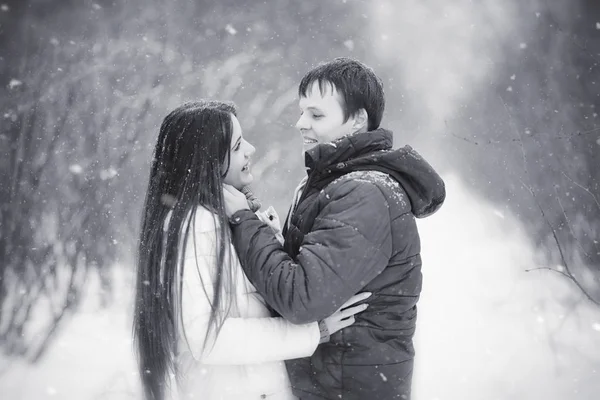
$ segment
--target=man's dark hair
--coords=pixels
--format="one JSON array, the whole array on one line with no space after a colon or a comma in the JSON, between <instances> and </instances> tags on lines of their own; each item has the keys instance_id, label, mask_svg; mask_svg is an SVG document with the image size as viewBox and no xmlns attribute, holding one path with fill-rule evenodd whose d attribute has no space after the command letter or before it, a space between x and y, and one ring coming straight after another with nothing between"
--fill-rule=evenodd
<instances>
[{"instance_id":1,"label":"man's dark hair","mask_svg":"<svg viewBox=\"0 0 600 400\"><path fill-rule=\"evenodd\" d=\"M322 94L329 84L334 85L342 100L341 106L344 111L344 122L357 113L361 108L365 109L368 115L368 130L373 130L379 127L385 107L385 97L382 82L370 67L356 60L341 57L329 62L319 65L308 72L302 79L300 83L298 93L300 97L307 97L307 92L314 82L318 82Z\"/></svg>"}]
</instances>

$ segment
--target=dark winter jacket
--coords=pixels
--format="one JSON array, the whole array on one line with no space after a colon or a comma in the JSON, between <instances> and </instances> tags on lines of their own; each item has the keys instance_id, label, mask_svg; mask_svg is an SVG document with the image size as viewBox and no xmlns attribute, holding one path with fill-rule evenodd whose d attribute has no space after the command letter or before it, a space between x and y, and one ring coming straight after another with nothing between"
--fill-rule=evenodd
<instances>
[{"instance_id":1,"label":"dark winter jacket","mask_svg":"<svg viewBox=\"0 0 600 400\"><path fill-rule=\"evenodd\" d=\"M281 315L294 323L304 323L323 319L334 312L354 294L365 291L374 293L367 301L369 308L357 315L355 324L336 333L309 358L288 361L288 369L295 394L303 399L409 399L414 354L413 341L416 319L416 305L421 289L420 241L414 217L424 217L436 211L445 199L444 183L437 173L409 146L392 151L392 132L381 129L348 136L328 144L320 144L306 153L308 180L284 234L285 240L284 249L275 238L271 230L250 211L240 211L232 217L233 240L246 275L269 305Z\"/></svg>"}]
</instances>

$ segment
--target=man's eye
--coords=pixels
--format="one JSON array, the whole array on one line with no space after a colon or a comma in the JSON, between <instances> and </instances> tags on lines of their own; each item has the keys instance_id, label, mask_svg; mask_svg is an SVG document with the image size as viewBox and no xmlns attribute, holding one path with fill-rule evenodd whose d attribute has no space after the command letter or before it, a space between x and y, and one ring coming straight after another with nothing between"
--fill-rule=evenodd
<instances>
[{"instance_id":1,"label":"man's eye","mask_svg":"<svg viewBox=\"0 0 600 400\"><path fill-rule=\"evenodd\" d=\"M315 119L319 119L323 117L323 115L319 114L313 114L313 118Z\"/></svg>"}]
</instances>

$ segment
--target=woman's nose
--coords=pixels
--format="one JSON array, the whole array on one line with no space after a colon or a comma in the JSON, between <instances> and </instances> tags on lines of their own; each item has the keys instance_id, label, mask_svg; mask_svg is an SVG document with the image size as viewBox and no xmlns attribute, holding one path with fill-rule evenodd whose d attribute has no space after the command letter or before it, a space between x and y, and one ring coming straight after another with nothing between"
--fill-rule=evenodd
<instances>
[{"instance_id":1,"label":"woman's nose","mask_svg":"<svg viewBox=\"0 0 600 400\"><path fill-rule=\"evenodd\" d=\"M251 157L255 152L256 149L255 148L252 144L248 143L247 142L248 147L247 148L246 155L247 157Z\"/></svg>"}]
</instances>

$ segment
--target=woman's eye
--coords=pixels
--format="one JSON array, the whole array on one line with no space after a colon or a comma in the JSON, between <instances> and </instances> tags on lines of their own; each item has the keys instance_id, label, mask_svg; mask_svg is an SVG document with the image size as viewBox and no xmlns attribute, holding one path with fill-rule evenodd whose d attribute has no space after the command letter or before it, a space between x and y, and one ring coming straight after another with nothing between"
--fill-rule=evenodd
<instances>
[{"instance_id":1,"label":"woman's eye","mask_svg":"<svg viewBox=\"0 0 600 400\"><path fill-rule=\"evenodd\" d=\"M323 115L317 114L313 114L313 118L315 119L319 119L323 117Z\"/></svg>"}]
</instances>

